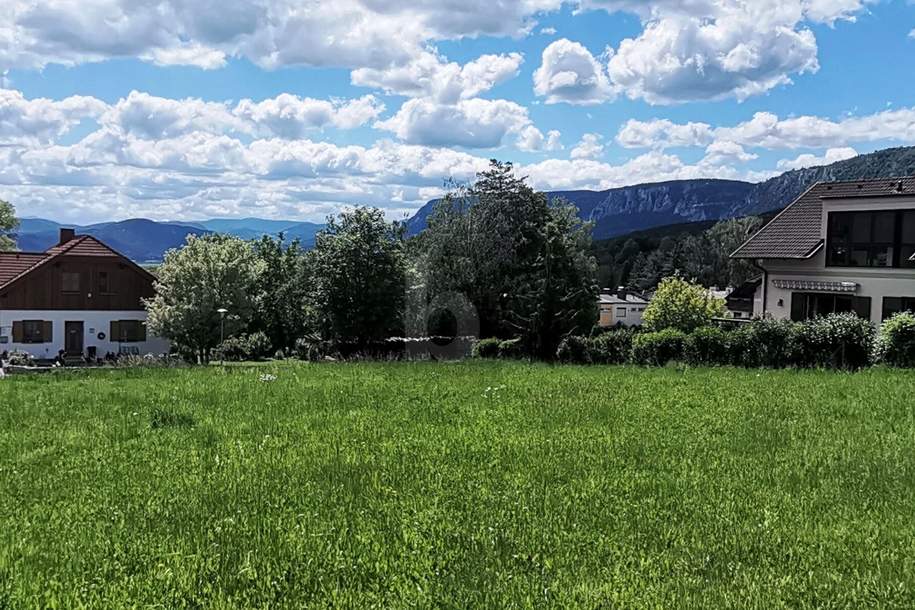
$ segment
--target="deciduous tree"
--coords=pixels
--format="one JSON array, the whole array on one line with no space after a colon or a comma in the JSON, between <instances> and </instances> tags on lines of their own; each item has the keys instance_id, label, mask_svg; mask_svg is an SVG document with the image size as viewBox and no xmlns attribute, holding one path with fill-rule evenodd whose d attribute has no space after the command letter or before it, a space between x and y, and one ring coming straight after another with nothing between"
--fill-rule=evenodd
<instances>
[{"instance_id":1,"label":"deciduous tree","mask_svg":"<svg viewBox=\"0 0 915 610\"><path fill-rule=\"evenodd\" d=\"M227 235L207 235L202 237L189 236L185 247L167 252L163 264L159 267L155 296L147 302L149 328L154 333L169 339L181 350L196 357L199 362L208 362L212 350L219 344L222 331L227 336L246 330L254 312L257 281L263 270L264 264L257 256L251 243ZM223 319L218 309L228 310Z\"/></svg>"}]
</instances>

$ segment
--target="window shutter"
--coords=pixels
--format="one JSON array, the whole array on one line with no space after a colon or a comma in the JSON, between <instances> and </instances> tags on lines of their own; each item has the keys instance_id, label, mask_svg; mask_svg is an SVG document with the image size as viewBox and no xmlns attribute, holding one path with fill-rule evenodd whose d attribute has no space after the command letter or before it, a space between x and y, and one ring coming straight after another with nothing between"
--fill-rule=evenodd
<instances>
[{"instance_id":1,"label":"window shutter","mask_svg":"<svg viewBox=\"0 0 915 610\"><path fill-rule=\"evenodd\" d=\"M120 323L116 320L112 320L110 323L109 341L114 342L120 342Z\"/></svg>"},{"instance_id":2,"label":"window shutter","mask_svg":"<svg viewBox=\"0 0 915 610\"><path fill-rule=\"evenodd\" d=\"M50 321L43 321L42 337L43 343L48 343L53 342L53 323Z\"/></svg>"},{"instance_id":3,"label":"window shutter","mask_svg":"<svg viewBox=\"0 0 915 610\"><path fill-rule=\"evenodd\" d=\"M12 324L13 343L22 343L24 331L23 330L23 321L17 321Z\"/></svg>"},{"instance_id":4,"label":"window shutter","mask_svg":"<svg viewBox=\"0 0 915 610\"><path fill-rule=\"evenodd\" d=\"M138 323L138 331L137 336L138 334L137 340L140 342L145 342L147 339L147 330L146 325L142 323Z\"/></svg>"}]
</instances>

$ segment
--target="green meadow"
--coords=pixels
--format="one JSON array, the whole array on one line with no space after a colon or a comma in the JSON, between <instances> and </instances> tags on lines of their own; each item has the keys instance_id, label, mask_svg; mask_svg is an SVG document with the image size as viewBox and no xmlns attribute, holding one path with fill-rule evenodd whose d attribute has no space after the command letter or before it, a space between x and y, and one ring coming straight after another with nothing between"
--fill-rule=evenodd
<instances>
[{"instance_id":1,"label":"green meadow","mask_svg":"<svg viewBox=\"0 0 915 610\"><path fill-rule=\"evenodd\" d=\"M459 363L275 364L253 367L112 370L11 377L0 381L0 608L275 608L342 607L826 608L915 607L915 373L874 369L855 374L808 371L548 366L492 362Z\"/></svg>"}]
</instances>

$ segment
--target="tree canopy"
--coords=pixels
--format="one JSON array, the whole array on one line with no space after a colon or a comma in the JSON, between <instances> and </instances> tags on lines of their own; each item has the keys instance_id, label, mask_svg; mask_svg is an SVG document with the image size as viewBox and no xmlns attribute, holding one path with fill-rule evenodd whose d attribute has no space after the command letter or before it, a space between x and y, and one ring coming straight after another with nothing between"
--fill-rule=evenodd
<instances>
[{"instance_id":1,"label":"tree canopy","mask_svg":"<svg viewBox=\"0 0 915 610\"><path fill-rule=\"evenodd\" d=\"M159 269L155 296L147 302L149 328L155 333L169 339L182 351L202 362L208 361L212 351L220 342L223 331L226 337L247 328L255 311L257 281L264 268L251 243L227 235L209 235L198 237L190 235L184 248L169 251ZM227 311L224 317L219 314L219 308Z\"/></svg>"},{"instance_id":2,"label":"tree canopy","mask_svg":"<svg viewBox=\"0 0 915 610\"><path fill-rule=\"evenodd\" d=\"M377 209L358 207L337 217L329 218L326 228L317 235L315 247L306 254L311 283L308 293L308 304L314 317L314 328L326 339L361 344L402 334L404 309L407 287L404 249L399 229L384 220L383 212Z\"/></svg>"},{"instance_id":3,"label":"tree canopy","mask_svg":"<svg viewBox=\"0 0 915 610\"><path fill-rule=\"evenodd\" d=\"M6 201L0 200L0 251L10 251L16 249L16 244L11 235L19 226L19 221L16 215L14 206Z\"/></svg>"}]
</instances>

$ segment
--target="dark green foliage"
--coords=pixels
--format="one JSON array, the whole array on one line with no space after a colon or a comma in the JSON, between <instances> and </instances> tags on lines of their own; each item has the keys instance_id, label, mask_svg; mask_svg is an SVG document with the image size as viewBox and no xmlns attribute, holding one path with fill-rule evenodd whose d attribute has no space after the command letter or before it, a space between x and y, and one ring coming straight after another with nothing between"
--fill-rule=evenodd
<instances>
[{"instance_id":1,"label":"dark green foliage","mask_svg":"<svg viewBox=\"0 0 915 610\"><path fill-rule=\"evenodd\" d=\"M872 354L875 335L874 327L867 320L863 320L853 313L841 313L815 318L805 322L800 326L801 364L806 366L855 370L868 366Z\"/></svg>"},{"instance_id":2,"label":"dark green foliage","mask_svg":"<svg viewBox=\"0 0 915 610\"><path fill-rule=\"evenodd\" d=\"M731 360L735 365L749 367L783 368L797 364L803 358L799 341L800 325L791 321L764 318L755 320L729 333L730 354Z\"/></svg>"},{"instance_id":3,"label":"dark green foliage","mask_svg":"<svg viewBox=\"0 0 915 610\"><path fill-rule=\"evenodd\" d=\"M271 342L265 333L259 331L249 334L229 337L214 350L214 358L219 360L236 361L253 361L265 359L271 353Z\"/></svg>"},{"instance_id":4,"label":"dark green foliage","mask_svg":"<svg viewBox=\"0 0 915 610\"><path fill-rule=\"evenodd\" d=\"M729 255L762 225L764 219L757 217L748 217L712 222L687 223L637 232L627 236L595 242L593 251L598 261L601 286L627 286L634 289L647 290L656 287L663 278L679 273L706 286L738 286L758 273L747 260L730 259Z\"/></svg>"},{"instance_id":5,"label":"dark green foliage","mask_svg":"<svg viewBox=\"0 0 915 610\"><path fill-rule=\"evenodd\" d=\"M729 337L736 331L728 332L716 327L709 326L696 329L686 339L684 346L684 359L689 365L698 366L722 365L729 363Z\"/></svg>"},{"instance_id":6,"label":"dark green foliage","mask_svg":"<svg viewBox=\"0 0 915 610\"><path fill-rule=\"evenodd\" d=\"M486 338L478 341L474 344L472 354L474 358L497 358L499 355L499 349L501 342L501 340L497 338Z\"/></svg>"},{"instance_id":7,"label":"dark green foliage","mask_svg":"<svg viewBox=\"0 0 915 610\"><path fill-rule=\"evenodd\" d=\"M499 351L498 349L499 358L506 359L522 359L525 355L524 345L521 338L513 338L515 339L504 340L499 343Z\"/></svg>"},{"instance_id":8,"label":"dark green foliage","mask_svg":"<svg viewBox=\"0 0 915 610\"><path fill-rule=\"evenodd\" d=\"M265 332L274 351L293 349L296 340L306 332L308 317L306 302L311 283L305 254L298 240L287 243L282 233L276 238L265 236L253 244L255 254L263 263L255 285L255 310L248 330Z\"/></svg>"},{"instance_id":9,"label":"dark green foliage","mask_svg":"<svg viewBox=\"0 0 915 610\"><path fill-rule=\"evenodd\" d=\"M561 363L570 364L589 364L591 361L591 349L592 341L586 337L576 335L572 335L563 339L558 346L556 356L556 360Z\"/></svg>"},{"instance_id":10,"label":"dark green foliage","mask_svg":"<svg viewBox=\"0 0 915 610\"><path fill-rule=\"evenodd\" d=\"M331 342L322 340L317 334L312 334L298 339L295 344L294 351L295 357L301 360L313 362L322 361L333 353Z\"/></svg>"},{"instance_id":11,"label":"dark green foliage","mask_svg":"<svg viewBox=\"0 0 915 610\"><path fill-rule=\"evenodd\" d=\"M590 339L590 361L596 364L624 364L628 362L632 354L632 346L634 338L638 335L639 331L634 328L615 328Z\"/></svg>"},{"instance_id":12,"label":"dark green foliage","mask_svg":"<svg viewBox=\"0 0 915 610\"><path fill-rule=\"evenodd\" d=\"M687 335L679 330L670 328L655 332L641 333L634 337L632 344L632 361L637 364L657 366L662 366L673 360L679 360L683 358L684 345Z\"/></svg>"},{"instance_id":13,"label":"dark green foliage","mask_svg":"<svg viewBox=\"0 0 915 610\"><path fill-rule=\"evenodd\" d=\"M915 368L915 314L908 312L903 312L895 315L883 323L881 327L876 349L876 357L889 366Z\"/></svg>"},{"instance_id":14,"label":"dark green foliage","mask_svg":"<svg viewBox=\"0 0 915 610\"><path fill-rule=\"evenodd\" d=\"M318 234L315 246L307 255L311 283L308 298L308 303L314 315L314 326L324 339L343 344L365 345L394 336L402 336L407 284L403 245L397 227L385 221L382 210L360 207L334 218L329 218L326 229Z\"/></svg>"},{"instance_id":15,"label":"dark green foliage","mask_svg":"<svg viewBox=\"0 0 915 610\"><path fill-rule=\"evenodd\" d=\"M150 424L153 429L168 428L188 428L193 427L196 423L195 419L189 414L177 412L162 408L154 408L150 415Z\"/></svg>"},{"instance_id":16,"label":"dark green foliage","mask_svg":"<svg viewBox=\"0 0 915 610\"><path fill-rule=\"evenodd\" d=\"M548 360L554 357L559 343L565 335L586 333L597 317L596 265L590 254L590 227L580 221L574 209L560 201L549 203L544 193L533 190L523 178L516 177L512 164L493 161L488 170L479 174L477 180L467 188L457 188L438 204L429 219L428 227L416 240L414 260L424 292L419 299L431 304L439 295L458 294L466 298L475 310L481 335L502 338L521 336L524 351L529 355Z\"/></svg>"}]
</instances>

